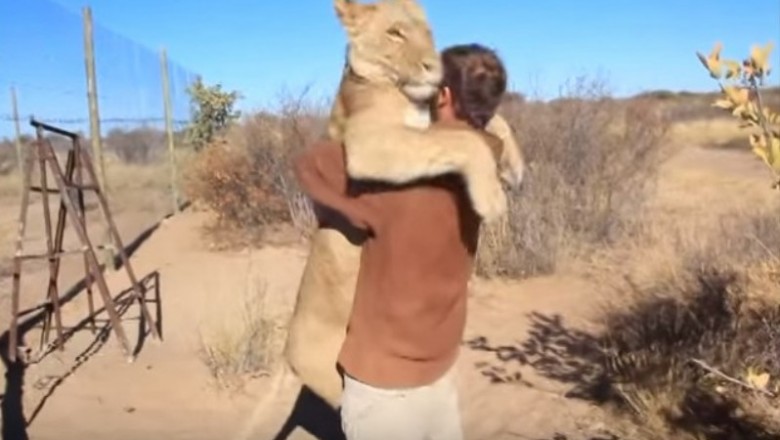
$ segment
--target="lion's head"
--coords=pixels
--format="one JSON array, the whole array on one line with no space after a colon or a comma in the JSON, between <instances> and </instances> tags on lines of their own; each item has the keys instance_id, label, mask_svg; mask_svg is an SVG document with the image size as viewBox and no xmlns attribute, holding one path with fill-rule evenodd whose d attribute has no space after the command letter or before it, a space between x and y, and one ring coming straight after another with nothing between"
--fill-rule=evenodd
<instances>
[{"instance_id":1,"label":"lion's head","mask_svg":"<svg viewBox=\"0 0 780 440\"><path fill-rule=\"evenodd\" d=\"M423 8L414 0L380 0L371 4L361 4L354 0L334 0L337 14L348 34L349 41L348 56L348 64L357 75L372 82L390 82L399 87L408 98L414 101L425 101L434 96L442 78L442 66L439 54L436 50L431 32Z\"/></svg>"}]
</instances>

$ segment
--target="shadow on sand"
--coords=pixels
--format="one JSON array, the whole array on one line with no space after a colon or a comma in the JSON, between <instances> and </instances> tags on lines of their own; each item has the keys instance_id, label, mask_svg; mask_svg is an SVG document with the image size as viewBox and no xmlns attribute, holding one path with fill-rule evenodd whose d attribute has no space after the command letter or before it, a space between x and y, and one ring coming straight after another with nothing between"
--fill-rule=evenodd
<instances>
[{"instance_id":1,"label":"shadow on sand","mask_svg":"<svg viewBox=\"0 0 780 440\"><path fill-rule=\"evenodd\" d=\"M472 350L493 353L493 360L475 365L491 383L518 383L534 387L523 380L522 369L529 367L542 376L572 386L564 397L586 400L599 405L609 404L626 414L630 406L625 393L619 391L619 385L653 391L652 384L659 381L644 379L669 377L669 364L664 360L676 355L682 360L694 353L686 344L696 348L709 337L714 342L715 350L719 350L726 337L737 329L749 329L747 319L739 320L730 299L735 278L728 274L704 272L700 274L687 302L665 297L652 297L632 308L605 315L603 333L595 335L568 327L560 315L546 315L534 312L530 316L530 331L520 343L503 345L492 343L485 337L478 337L466 342ZM699 384L693 374L690 378L678 379L674 385L686 391L680 399L665 401L660 396L655 402L678 409L675 413L665 410L658 413L668 428L706 440L780 440L779 435L741 409L739 402L716 393ZM610 347L610 352L624 350L608 357L603 347ZM641 357L631 356L635 346ZM565 440L564 435L552 440ZM620 337L622 345L615 342Z\"/></svg>"},{"instance_id":2,"label":"shadow on sand","mask_svg":"<svg viewBox=\"0 0 780 440\"><path fill-rule=\"evenodd\" d=\"M8 357L9 334L7 330L0 335L0 360L5 368L5 387L0 404L0 414L2 418L2 440L29 440L27 429L40 413L48 400L63 383L69 377L97 353L101 350L111 333L111 326L107 319L96 321L102 323L94 334L94 339L83 352L76 357L74 365L63 375L54 379L49 386L49 390L33 410L29 420L25 417L24 402L25 373L28 366L18 355L14 363ZM155 271L139 280L147 303L154 303L158 330L162 336L162 313L160 275ZM25 337L30 331L43 324L47 317L47 305L40 305L24 311L19 315L26 315L24 319L20 318L18 330L19 337L18 344L23 347ZM114 297L120 318L130 309L135 302L131 294L133 288L129 288ZM146 230L125 247L129 259L161 224L159 222ZM86 276L65 292L59 300L62 307L70 302L86 289L87 281ZM88 328L92 317L86 317L73 327L66 329L63 335L63 345L77 333ZM138 340L134 349L134 356L139 353L149 332L145 321L140 314L139 321ZM49 347L40 357L37 362L41 361L54 351ZM94 317L98 316L105 311L104 307L96 310ZM113 263L116 269L121 267L121 262L117 260ZM153 298L148 298L151 291Z\"/></svg>"}]
</instances>

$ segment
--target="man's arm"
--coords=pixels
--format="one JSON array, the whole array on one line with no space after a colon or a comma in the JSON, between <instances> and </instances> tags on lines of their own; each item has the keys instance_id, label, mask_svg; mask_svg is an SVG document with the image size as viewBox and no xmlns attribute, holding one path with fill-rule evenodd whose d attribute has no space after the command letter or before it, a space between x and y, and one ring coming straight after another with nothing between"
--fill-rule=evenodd
<instances>
[{"instance_id":1,"label":"man's arm","mask_svg":"<svg viewBox=\"0 0 780 440\"><path fill-rule=\"evenodd\" d=\"M343 150L340 143L324 141L316 144L296 156L293 161L294 173L304 193L317 203L334 210L341 214L355 227L366 230L371 229L371 213L369 208L358 199L347 195L347 177L345 169Z\"/></svg>"}]
</instances>

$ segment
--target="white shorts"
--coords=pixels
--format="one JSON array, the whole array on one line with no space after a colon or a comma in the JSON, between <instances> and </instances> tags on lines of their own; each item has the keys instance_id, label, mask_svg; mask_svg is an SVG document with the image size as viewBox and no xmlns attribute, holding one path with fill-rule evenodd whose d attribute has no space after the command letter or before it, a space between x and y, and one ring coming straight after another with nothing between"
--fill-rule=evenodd
<instances>
[{"instance_id":1,"label":"white shorts","mask_svg":"<svg viewBox=\"0 0 780 440\"><path fill-rule=\"evenodd\" d=\"M453 372L450 371L434 383L420 387L401 389L386 389L376 388L358 381L345 374L341 405L342 428L348 440L463 440L463 435L459 408L458 395Z\"/></svg>"}]
</instances>

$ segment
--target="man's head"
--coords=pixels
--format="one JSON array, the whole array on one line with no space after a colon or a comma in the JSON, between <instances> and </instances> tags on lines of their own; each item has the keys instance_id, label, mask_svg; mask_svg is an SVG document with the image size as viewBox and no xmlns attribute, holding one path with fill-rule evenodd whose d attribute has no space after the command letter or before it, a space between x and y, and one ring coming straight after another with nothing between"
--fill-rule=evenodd
<instances>
[{"instance_id":1,"label":"man's head","mask_svg":"<svg viewBox=\"0 0 780 440\"><path fill-rule=\"evenodd\" d=\"M437 118L448 115L467 122L477 129L484 129L497 110L507 86L507 76L505 68L501 60L493 50L477 44L454 45L444 50L441 55L444 72L435 113Z\"/></svg>"}]
</instances>

